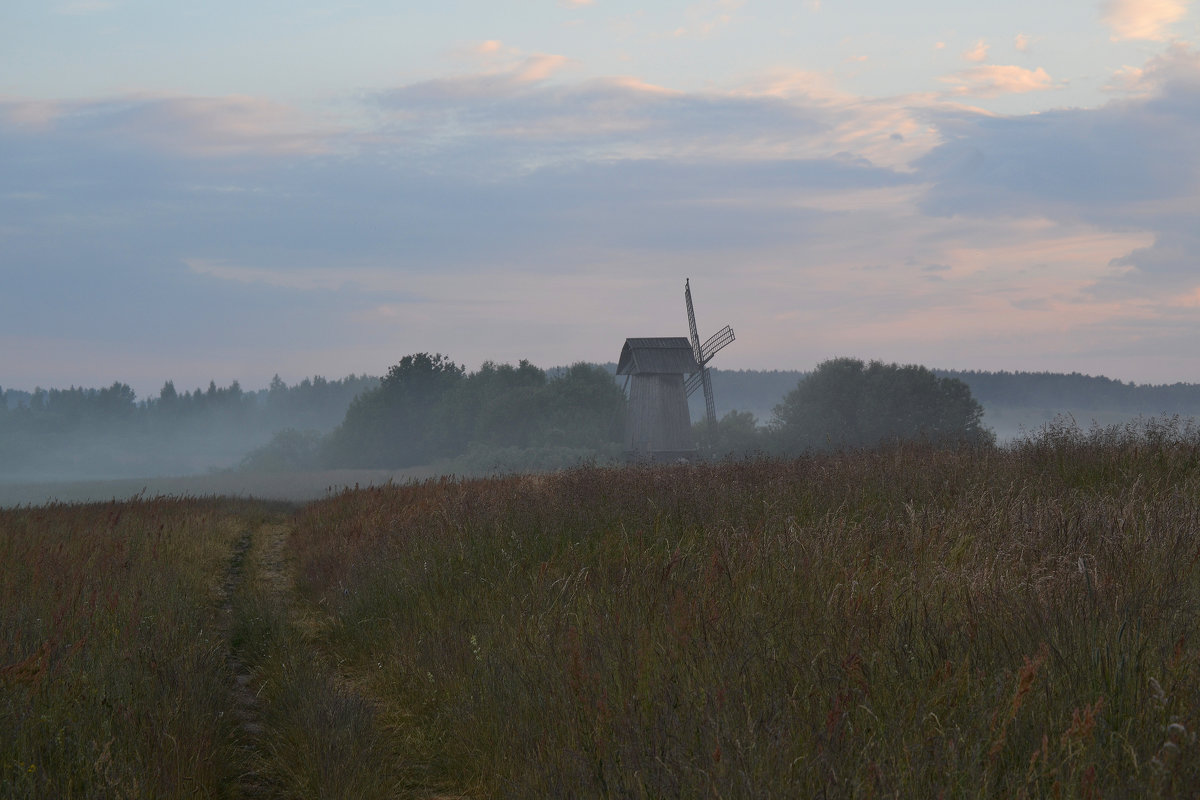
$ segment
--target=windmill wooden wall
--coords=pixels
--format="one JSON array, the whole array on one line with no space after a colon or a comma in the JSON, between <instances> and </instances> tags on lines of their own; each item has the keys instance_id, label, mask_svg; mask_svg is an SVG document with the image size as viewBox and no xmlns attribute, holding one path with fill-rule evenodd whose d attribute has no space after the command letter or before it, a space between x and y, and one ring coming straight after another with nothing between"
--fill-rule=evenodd
<instances>
[{"instance_id":1,"label":"windmill wooden wall","mask_svg":"<svg viewBox=\"0 0 1200 800\"><path fill-rule=\"evenodd\" d=\"M689 339L679 337L627 338L618 363L617 374L630 376L630 392L624 442L627 454L635 458L662 460L694 456L696 449L693 437L684 376L699 371Z\"/></svg>"}]
</instances>

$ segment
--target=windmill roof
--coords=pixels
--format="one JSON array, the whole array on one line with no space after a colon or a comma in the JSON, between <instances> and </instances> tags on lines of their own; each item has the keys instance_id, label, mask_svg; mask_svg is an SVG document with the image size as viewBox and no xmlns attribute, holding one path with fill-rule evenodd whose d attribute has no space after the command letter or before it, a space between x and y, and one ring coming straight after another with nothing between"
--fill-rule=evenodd
<instances>
[{"instance_id":1,"label":"windmill roof","mask_svg":"<svg viewBox=\"0 0 1200 800\"><path fill-rule=\"evenodd\" d=\"M699 371L699 365L696 361L690 341L684 337L643 337L645 338L627 338L622 349L617 370L617 375L636 374L689 374Z\"/></svg>"}]
</instances>

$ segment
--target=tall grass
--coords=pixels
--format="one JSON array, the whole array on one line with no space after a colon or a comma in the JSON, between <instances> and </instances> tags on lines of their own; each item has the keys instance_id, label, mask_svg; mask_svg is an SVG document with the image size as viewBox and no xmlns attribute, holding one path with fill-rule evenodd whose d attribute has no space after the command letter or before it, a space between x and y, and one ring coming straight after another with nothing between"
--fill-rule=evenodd
<instances>
[{"instance_id":1,"label":"tall grass","mask_svg":"<svg viewBox=\"0 0 1200 800\"><path fill-rule=\"evenodd\" d=\"M7 798L88 797L202 797L219 795L234 767L232 720L226 716L228 686L225 640L219 629L219 581L240 522L232 507L217 501L160 500L0 511L0 759L0 795ZM244 504L235 509L240 516L252 512Z\"/></svg>"},{"instance_id":2,"label":"tall grass","mask_svg":"<svg viewBox=\"0 0 1200 800\"><path fill-rule=\"evenodd\" d=\"M483 796L1057 796L1191 796L1200 789L1195 732L1200 723L1200 438L1191 430L1156 422L1139 428L1083 432L1061 425L1008 449L946 451L909 447L799 459L672 467L584 468L554 475L370 489L312 504L301 513L291 542L308 611L326 619L317 645L338 664L344 680L373 701L406 787Z\"/></svg>"}]
</instances>

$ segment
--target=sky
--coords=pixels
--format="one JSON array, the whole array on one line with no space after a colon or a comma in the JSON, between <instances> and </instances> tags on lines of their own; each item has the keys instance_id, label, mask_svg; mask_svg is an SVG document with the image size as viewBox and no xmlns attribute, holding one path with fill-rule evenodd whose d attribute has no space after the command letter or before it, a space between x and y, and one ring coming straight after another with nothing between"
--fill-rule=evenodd
<instances>
[{"instance_id":1,"label":"sky","mask_svg":"<svg viewBox=\"0 0 1200 800\"><path fill-rule=\"evenodd\" d=\"M0 6L0 387L130 384L144 398L172 379L180 389L238 380L245 389L313 375L382 374L409 352L442 352L468 368L527 359L541 366L616 360L626 337L688 334L682 287L690 277L702 338L729 323L738 337L711 365L728 369L810 369L827 358L847 356L952 369L1076 371L1143 383L1200 382L1200 10L1189 0L911 0L658 0L446 0L436 3L209 0L5 0Z\"/></svg>"}]
</instances>

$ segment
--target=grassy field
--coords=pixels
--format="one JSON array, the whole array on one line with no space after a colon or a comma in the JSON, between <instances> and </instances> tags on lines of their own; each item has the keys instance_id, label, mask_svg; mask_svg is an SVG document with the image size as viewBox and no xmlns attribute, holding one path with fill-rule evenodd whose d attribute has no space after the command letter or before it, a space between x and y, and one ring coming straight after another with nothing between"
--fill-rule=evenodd
<instances>
[{"instance_id":1,"label":"grassy field","mask_svg":"<svg viewBox=\"0 0 1200 800\"><path fill-rule=\"evenodd\" d=\"M470 481L437 480L343 492L298 508L219 500L158 500L0 511L1 729L16 732L0 741L0 796L554 797L1192 797L1200 790L1200 435L1156 422L1140 430L1076 431L1057 427L1020 446L984 451L936 451L913 447L780 461L573 471Z\"/></svg>"}]
</instances>

